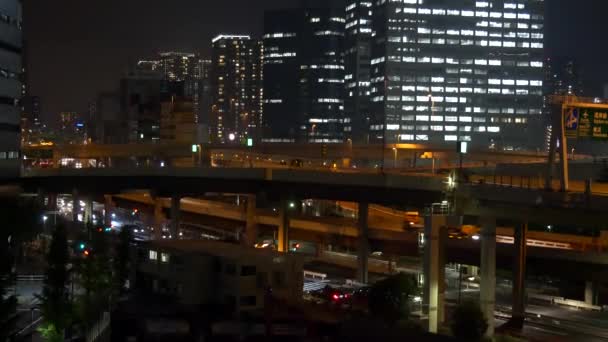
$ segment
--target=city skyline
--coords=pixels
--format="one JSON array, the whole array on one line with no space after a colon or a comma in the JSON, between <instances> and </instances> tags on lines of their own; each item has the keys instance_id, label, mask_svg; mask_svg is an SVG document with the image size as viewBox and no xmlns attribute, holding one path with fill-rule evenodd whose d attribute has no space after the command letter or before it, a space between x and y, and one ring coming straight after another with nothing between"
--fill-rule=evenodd
<instances>
[{"instance_id":1,"label":"city skyline","mask_svg":"<svg viewBox=\"0 0 608 342\"><path fill-rule=\"evenodd\" d=\"M30 84L33 95L42 97L42 121L57 120L58 113L65 110L85 112L88 104L100 91L112 91L116 80L123 74L130 62L152 55L160 51L179 51L201 53L204 58L210 56L212 36L226 32L250 34L257 38L261 37L263 29L263 14L265 10L295 7L297 0L286 1L268 0L252 3L240 0L225 1L220 5L210 5L192 1L181 1L179 6L146 3L146 16L138 16L138 26L132 25L130 21L142 8L142 2L132 1L127 4L116 1L107 1L102 4L84 4L64 0L59 3L37 3L35 7L26 2L24 8L26 20L25 33L28 48L32 57L28 61L28 68L31 72ZM602 56L607 48L597 45L597 53L588 53L596 41L600 41L601 33L591 27L608 8L608 3L586 0L583 6L576 2L547 3L547 53L552 56L572 56L580 64L587 94L591 90L594 95L601 95L602 84L608 82L608 68L602 66ZM168 17L176 19L166 21L167 25L154 25L157 21ZM111 26L104 21L110 14L114 19ZM68 19L61 23L54 22L59 17ZM559 18L566 13L569 19L564 21Z\"/></svg>"},{"instance_id":2,"label":"city skyline","mask_svg":"<svg viewBox=\"0 0 608 342\"><path fill-rule=\"evenodd\" d=\"M84 2L63 0L35 5L25 0L0 0L0 201L5 225L0 233L0 341L243 341L278 340L325 342L358 340L477 341L511 338L539 341L608 340L608 198L608 69L599 21L608 8L607 0L522 0L201 0Z\"/></svg>"}]
</instances>

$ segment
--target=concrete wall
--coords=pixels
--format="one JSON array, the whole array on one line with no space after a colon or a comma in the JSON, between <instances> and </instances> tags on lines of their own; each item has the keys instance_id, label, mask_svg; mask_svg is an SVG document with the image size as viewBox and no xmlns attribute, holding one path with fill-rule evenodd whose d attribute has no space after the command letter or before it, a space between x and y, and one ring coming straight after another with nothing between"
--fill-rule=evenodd
<instances>
[{"instance_id":1,"label":"concrete wall","mask_svg":"<svg viewBox=\"0 0 608 342\"><path fill-rule=\"evenodd\" d=\"M302 298L303 284L303 263L298 257L263 255L256 257L249 256L245 259L236 259L198 254L181 253L173 251L165 251L152 247L143 249L139 255L143 257L138 264L139 271L156 279L167 281L168 291L156 291L165 294L175 295L181 304L191 307L195 307L202 304L218 303L227 304L229 296L234 299L234 311L238 313L245 311L259 310L264 308L266 289L272 287L273 295L291 302L298 301ZM256 297L255 305L250 305L240 302L243 297ZM243 267L255 267L255 273L248 275L242 275ZM149 260L149 249L157 252L158 260ZM169 262L164 264L161 260L161 253L169 253ZM266 282L259 282L257 278L265 276ZM175 263L179 258L180 264Z\"/></svg>"}]
</instances>

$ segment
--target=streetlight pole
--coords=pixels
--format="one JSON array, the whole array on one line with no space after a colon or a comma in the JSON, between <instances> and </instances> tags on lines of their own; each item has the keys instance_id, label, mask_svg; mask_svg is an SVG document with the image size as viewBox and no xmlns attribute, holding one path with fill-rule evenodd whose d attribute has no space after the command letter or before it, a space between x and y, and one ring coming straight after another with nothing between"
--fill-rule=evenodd
<instances>
[{"instance_id":1,"label":"streetlight pole","mask_svg":"<svg viewBox=\"0 0 608 342\"><path fill-rule=\"evenodd\" d=\"M395 170L397 168L397 164L398 150L395 146L392 150L393 150L394 156L394 166Z\"/></svg>"},{"instance_id":2,"label":"streetlight pole","mask_svg":"<svg viewBox=\"0 0 608 342\"><path fill-rule=\"evenodd\" d=\"M34 314L35 308L33 307L30 308L31 314L31 320L30 325L31 329L33 329L34 321ZM30 334L32 342L34 341L34 331L32 330L31 334Z\"/></svg>"},{"instance_id":3,"label":"streetlight pole","mask_svg":"<svg viewBox=\"0 0 608 342\"><path fill-rule=\"evenodd\" d=\"M463 277L462 270L462 264L459 264L459 277L458 294L458 304L462 303L461 302L462 286L462 275Z\"/></svg>"}]
</instances>

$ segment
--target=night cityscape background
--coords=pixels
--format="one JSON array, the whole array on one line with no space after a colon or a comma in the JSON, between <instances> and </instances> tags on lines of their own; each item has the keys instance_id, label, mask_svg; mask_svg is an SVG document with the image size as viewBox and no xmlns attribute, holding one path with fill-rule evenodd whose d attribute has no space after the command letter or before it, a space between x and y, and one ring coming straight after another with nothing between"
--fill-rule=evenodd
<instances>
[{"instance_id":1,"label":"night cityscape background","mask_svg":"<svg viewBox=\"0 0 608 342\"><path fill-rule=\"evenodd\" d=\"M608 51L603 24L608 2L597 0L306 0L45 1L5 0L0 1L0 254L0 341L291 341L608 341Z\"/></svg>"},{"instance_id":2,"label":"night cityscape background","mask_svg":"<svg viewBox=\"0 0 608 342\"><path fill-rule=\"evenodd\" d=\"M43 111L43 117L51 123L56 123L59 111L86 111L89 99L94 99L98 92L113 89L115 81L127 67L129 60L136 60L159 51L184 51L198 53L205 57L210 57L210 41L215 35L225 32L244 33L258 36L262 34L264 10L294 7L298 0L264 0L256 2L233 0L211 5L192 0L181 0L176 4L138 0L127 3L116 0L86 4L78 1L62 0L58 3L24 3L24 11L30 23L25 28L26 39L33 50L27 65L32 68L31 85L34 93L42 97L46 107ZM603 96L603 84L608 77L603 61L608 49L600 43L604 34L596 28L608 6L604 1L589 0L573 1L567 0L547 1L547 56L570 57L580 65L585 82L585 92L591 96ZM56 82L62 82L59 88Z\"/></svg>"}]
</instances>

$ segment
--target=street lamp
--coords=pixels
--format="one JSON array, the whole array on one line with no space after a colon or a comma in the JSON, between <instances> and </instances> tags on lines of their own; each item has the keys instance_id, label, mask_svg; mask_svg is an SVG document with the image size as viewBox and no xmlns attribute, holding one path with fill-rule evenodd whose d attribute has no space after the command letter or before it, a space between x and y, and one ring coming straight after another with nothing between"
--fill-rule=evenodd
<instances>
[{"instance_id":1,"label":"street lamp","mask_svg":"<svg viewBox=\"0 0 608 342\"><path fill-rule=\"evenodd\" d=\"M46 223L48 219L48 216L47 215L43 215L42 219L43 221L43 230L46 234Z\"/></svg>"},{"instance_id":2,"label":"street lamp","mask_svg":"<svg viewBox=\"0 0 608 342\"><path fill-rule=\"evenodd\" d=\"M399 150L395 147L392 148L394 155L394 168L397 168L397 163L398 151Z\"/></svg>"}]
</instances>

